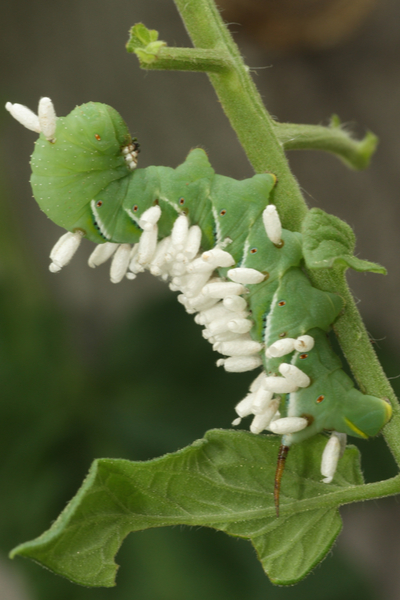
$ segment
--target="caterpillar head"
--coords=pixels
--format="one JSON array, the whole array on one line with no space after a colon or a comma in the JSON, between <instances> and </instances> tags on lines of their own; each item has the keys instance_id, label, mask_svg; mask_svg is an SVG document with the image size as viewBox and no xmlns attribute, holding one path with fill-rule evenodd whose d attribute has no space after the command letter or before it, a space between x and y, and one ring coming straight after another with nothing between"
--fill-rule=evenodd
<instances>
[{"instance_id":1,"label":"caterpillar head","mask_svg":"<svg viewBox=\"0 0 400 600\"><path fill-rule=\"evenodd\" d=\"M101 243L116 238L115 231L122 230L126 224L127 228L135 227L126 214L120 210L127 184L126 178L136 166L139 145L131 137L124 121L114 109L101 103L91 102L74 109L68 116L57 118L54 133L49 140L42 131L36 143L31 162L32 170L31 183L34 196L40 207L53 222L69 231L81 231L83 235L97 243Z\"/></svg>"}]
</instances>

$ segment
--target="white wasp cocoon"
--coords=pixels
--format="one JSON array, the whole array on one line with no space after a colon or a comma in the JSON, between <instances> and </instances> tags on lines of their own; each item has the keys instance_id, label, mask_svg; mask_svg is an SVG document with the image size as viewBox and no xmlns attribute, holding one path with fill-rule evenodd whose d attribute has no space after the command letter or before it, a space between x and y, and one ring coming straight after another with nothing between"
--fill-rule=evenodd
<instances>
[{"instance_id":1,"label":"white wasp cocoon","mask_svg":"<svg viewBox=\"0 0 400 600\"><path fill-rule=\"evenodd\" d=\"M216 319L226 316L226 317L231 316L231 312L227 310L220 301L211 308L201 312L195 317L195 322L201 325L204 325L211 322Z\"/></svg>"},{"instance_id":2,"label":"white wasp cocoon","mask_svg":"<svg viewBox=\"0 0 400 600\"><path fill-rule=\"evenodd\" d=\"M235 261L231 254L221 249L222 248L215 247L214 249L207 251L202 254L201 259L203 261L209 265L214 269L220 267L228 267L234 265Z\"/></svg>"},{"instance_id":3,"label":"white wasp cocoon","mask_svg":"<svg viewBox=\"0 0 400 600\"><path fill-rule=\"evenodd\" d=\"M139 220L139 226L145 231L151 231L154 225L156 225L161 216L161 209L159 205L151 207L145 211L142 215Z\"/></svg>"},{"instance_id":4,"label":"white wasp cocoon","mask_svg":"<svg viewBox=\"0 0 400 600\"><path fill-rule=\"evenodd\" d=\"M216 283L210 283L203 288L203 294L208 295L215 298L225 298L226 296L239 295L244 294L247 290L243 285L232 282L218 282Z\"/></svg>"},{"instance_id":5,"label":"white wasp cocoon","mask_svg":"<svg viewBox=\"0 0 400 600\"><path fill-rule=\"evenodd\" d=\"M119 283L123 279L127 272L130 260L131 252L131 246L128 244L121 244L118 248L114 255L112 259L110 270L110 278L112 283Z\"/></svg>"},{"instance_id":6,"label":"white wasp cocoon","mask_svg":"<svg viewBox=\"0 0 400 600\"><path fill-rule=\"evenodd\" d=\"M203 295L204 294L199 294L199 295L188 299L188 305L197 311L205 311L213 306L218 303L218 299L214 299Z\"/></svg>"},{"instance_id":7,"label":"white wasp cocoon","mask_svg":"<svg viewBox=\"0 0 400 600\"><path fill-rule=\"evenodd\" d=\"M221 334L226 332L227 330L227 321L223 319L219 319L213 321L207 325L207 329L208 331L210 336L216 336L217 334Z\"/></svg>"},{"instance_id":8,"label":"white wasp cocoon","mask_svg":"<svg viewBox=\"0 0 400 600\"><path fill-rule=\"evenodd\" d=\"M266 352L268 357L281 357L294 351L295 345L295 339L291 338L284 338L286 339L281 339L275 342L270 346L268 347Z\"/></svg>"},{"instance_id":9,"label":"white wasp cocoon","mask_svg":"<svg viewBox=\"0 0 400 600\"><path fill-rule=\"evenodd\" d=\"M230 342L235 341L233 342L246 341L252 341L251 337L246 334L242 335L234 334L231 332L223 332L213 336L208 340L213 342L213 350L223 353L220 349L223 342Z\"/></svg>"},{"instance_id":10,"label":"white wasp cocoon","mask_svg":"<svg viewBox=\"0 0 400 600\"><path fill-rule=\"evenodd\" d=\"M189 227L189 223L188 219L186 215L179 215L175 221L172 229L171 236L172 244L177 251L180 251L184 249L187 240Z\"/></svg>"},{"instance_id":11,"label":"white wasp cocoon","mask_svg":"<svg viewBox=\"0 0 400 600\"><path fill-rule=\"evenodd\" d=\"M281 363L279 367L279 371L285 378L299 387L304 388L309 386L311 382L309 377L302 371L297 367L293 365L286 363Z\"/></svg>"},{"instance_id":12,"label":"white wasp cocoon","mask_svg":"<svg viewBox=\"0 0 400 600\"><path fill-rule=\"evenodd\" d=\"M266 233L271 242L277 245L281 245L282 228L279 216L275 205L269 204L263 212L263 221Z\"/></svg>"},{"instance_id":13,"label":"white wasp cocoon","mask_svg":"<svg viewBox=\"0 0 400 600\"><path fill-rule=\"evenodd\" d=\"M233 312L240 312L246 309L247 307L247 303L245 299L240 296L228 296L223 299L223 303L225 307L229 310Z\"/></svg>"},{"instance_id":14,"label":"white wasp cocoon","mask_svg":"<svg viewBox=\"0 0 400 600\"><path fill-rule=\"evenodd\" d=\"M54 138L56 130L56 119L57 119L55 111L54 106L50 98L44 97L40 99L38 109L38 117L41 130L43 134L48 141L55 141Z\"/></svg>"},{"instance_id":15,"label":"white wasp cocoon","mask_svg":"<svg viewBox=\"0 0 400 600\"><path fill-rule=\"evenodd\" d=\"M143 265L139 264L138 260L139 244L140 243L137 243L132 247L130 255L129 269L128 278L134 279L135 278L137 273L141 273L145 270ZM134 277L131 276L134 275Z\"/></svg>"},{"instance_id":16,"label":"white wasp cocoon","mask_svg":"<svg viewBox=\"0 0 400 600\"><path fill-rule=\"evenodd\" d=\"M244 356L256 354L262 350L262 344L252 340L242 340L240 339L236 341L231 341L221 342L218 348L218 352L225 355L232 356Z\"/></svg>"},{"instance_id":17,"label":"white wasp cocoon","mask_svg":"<svg viewBox=\"0 0 400 600\"><path fill-rule=\"evenodd\" d=\"M212 265L204 261L203 261L201 257L197 258L187 265L187 272L190 273L207 273L211 274L215 269Z\"/></svg>"},{"instance_id":18,"label":"white wasp cocoon","mask_svg":"<svg viewBox=\"0 0 400 600\"><path fill-rule=\"evenodd\" d=\"M217 365L219 366L223 365L227 372L244 372L255 369L261 365L262 361L259 355L253 355L249 356L233 356L226 359L221 359L217 361Z\"/></svg>"},{"instance_id":19,"label":"white wasp cocoon","mask_svg":"<svg viewBox=\"0 0 400 600\"><path fill-rule=\"evenodd\" d=\"M189 315L190 314L194 314L197 312L196 309L192 308L190 305L188 300L186 296L182 294L178 295L177 299L181 304L185 306L185 308Z\"/></svg>"},{"instance_id":20,"label":"white wasp cocoon","mask_svg":"<svg viewBox=\"0 0 400 600\"><path fill-rule=\"evenodd\" d=\"M251 433L257 434L266 429L270 427L272 419L276 413L279 406L279 400L272 400L261 414L256 414L250 426Z\"/></svg>"},{"instance_id":21,"label":"white wasp cocoon","mask_svg":"<svg viewBox=\"0 0 400 600\"><path fill-rule=\"evenodd\" d=\"M283 377L276 377L270 376L272 377L266 377L263 384L266 389L272 392L277 393L291 393L297 391L298 387L294 382Z\"/></svg>"},{"instance_id":22,"label":"white wasp cocoon","mask_svg":"<svg viewBox=\"0 0 400 600\"><path fill-rule=\"evenodd\" d=\"M333 433L330 438L325 447L322 455L321 466L321 473L325 478L321 480L325 483L330 483L334 476L340 456L341 448L341 443L339 438Z\"/></svg>"},{"instance_id":23,"label":"white wasp cocoon","mask_svg":"<svg viewBox=\"0 0 400 600\"><path fill-rule=\"evenodd\" d=\"M308 335L304 335L299 337L295 340L294 347L294 349L299 352L307 352L311 350L314 346L314 338Z\"/></svg>"},{"instance_id":24,"label":"white wasp cocoon","mask_svg":"<svg viewBox=\"0 0 400 600\"><path fill-rule=\"evenodd\" d=\"M235 263L235 261L232 256L228 253L224 251L219 248L215 248L207 252L204 252L201 257L198 258L189 264L187 268L188 272L193 273L209 272L212 273L216 269L220 267L225 267L230 266Z\"/></svg>"},{"instance_id":25,"label":"white wasp cocoon","mask_svg":"<svg viewBox=\"0 0 400 600\"><path fill-rule=\"evenodd\" d=\"M252 414L260 414L264 412L272 399L273 393L269 391L262 388L259 388L255 393L254 400L252 406Z\"/></svg>"},{"instance_id":26,"label":"white wasp cocoon","mask_svg":"<svg viewBox=\"0 0 400 600\"><path fill-rule=\"evenodd\" d=\"M166 263L170 263L174 261L176 257L177 252L178 252L176 248L173 246L171 236L170 238L171 242L166 253L165 258Z\"/></svg>"},{"instance_id":27,"label":"white wasp cocoon","mask_svg":"<svg viewBox=\"0 0 400 600\"><path fill-rule=\"evenodd\" d=\"M188 261L186 260L184 255L182 251L178 252L177 252L175 256L175 262L181 263L186 265Z\"/></svg>"},{"instance_id":28,"label":"white wasp cocoon","mask_svg":"<svg viewBox=\"0 0 400 600\"><path fill-rule=\"evenodd\" d=\"M193 225L195 226L190 227L188 233L185 246L183 252L186 261L192 260L198 253L200 248L201 242L202 233L200 227L197 225Z\"/></svg>"},{"instance_id":29,"label":"white wasp cocoon","mask_svg":"<svg viewBox=\"0 0 400 600\"><path fill-rule=\"evenodd\" d=\"M228 324L232 317L230 311L225 311L229 314L224 314L215 319L214 319L207 324L208 329L213 335L227 331L229 331Z\"/></svg>"},{"instance_id":30,"label":"white wasp cocoon","mask_svg":"<svg viewBox=\"0 0 400 600\"><path fill-rule=\"evenodd\" d=\"M182 277L182 290L188 298L192 298L198 296L203 289L205 284L209 281L210 277L209 273L202 273L198 274L193 274ZM203 293L203 295L208 295Z\"/></svg>"},{"instance_id":31,"label":"white wasp cocoon","mask_svg":"<svg viewBox=\"0 0 400 600\"><path fill-rule=\"evenodd\" d=\"M182 305L186 307L188 300L185 295L181 294L180 293L177 297L178 302L182 304Z\"/></svg>"},{"instance_id":32,"label":"white wasp cocoon","mask_svg":"<svg viewBox=\"0 0 400 600\"><path fill-rule=\"evenodd\" d=\"M49 266L49 270L54 273L60 271L62 267L67 265L70 261L77 250L80 244L84 234L79 230L73 233L69 231L60 238L51 251L50 255L51 263Z\"/></svg>"},{"instance_id":33,"label":"white wasp cocoon","mask_svg":"<svg viewBox=\"0 0 400 600\"><path fill-rule=\"evenodd\" d=\"M177 276L181 276L185 274L186 274L186 268L185 264L176 260L174 261L170 267L169 272L172 277Z\"/></svg>"},{"instance_id":34,"label":"white wasp cocoon","mask_svg":"<svg viewBox=\"0 0 400 600\"><path fill-rule=\"evenodd\" d=\"M255 394L249 394L236 405L235 410L239 417L243 418L251 414L252 414L252 406L255 396Z\"/></svg>"},{"instance_id":35,"label":"white wasp cocoon","mask_svg":"<svg viewBox=\"0 0 400 600\"><path fill-rule=\"evenodd\" d=\"M277 410L272 419L271 422L275 422L274 421L281 418L281 414L280 414L279 410Z\"/></svg>"},{"instance_id":36,"label":"white wasp cocoon","mask_svg":"<svg viewBox=\"0 0 400 600\"><path fill-rule=\"evenodd\" d=\"M240 335L236 333L229 331L225 331L214 335L214 342L218 343L221 342L234 340L243 339L251 339L250 336L244 335Z\"/></svg>"},{"instance_id":37,"label":"white wasp cocoon","mask_svg":"<svg viewBox=\"0 0 400 600\"><path fill-rule=\"evenodd\" d=\"M265 371L263 371L254 379L249 388L250 392L256 392L263 384L266 377L266 375Z\"/></svg>"},{"instance_id":38,"label":"white wasp cocoon","mask_svg":"<svg viewBox=\"0 0 400 600\"><path fill-rule=\"evenodd\" d=\"M152 275L158 276L162 274L162 268L165 263L165 258L169 248L171 242L169 237L166 237L157 244L155 252L150 264L150 271Z\"/></svg>"},{"instance_id":39,"label":"white wasp cocoon","mask_svg":"<svg viewBox=\"0 0 400 600\"><path fill-rule=\"evenodd\" d=\"M256 284L260 283L265 280L265 275L259 271L251 268L241 267L231 269L227 272L227 276L233 281L237 283L244 284Z\"/></svg>"},{"instance_id":40,"label":"white wasp cocoon","mask_svg":"<svg viewBox=\"0 0 400 600\"><path fill-rule=\"evenodd\" d=\"M151 261L155 253L157 245L158 229L157 225L153 225L151 230L145 230L141 235L139 242L138 255L137 262L142 265L145 265Z\"/></svg>"},{"instance_id":41,"label":"white wasp cocoon","mask_svg":"<svg viewBox=\"0 0 400 600\"><path fill-rule=\"evenodd\" d=\"M236 418L232 421L232 425L235 426L241 425L240 424L242 419L239 417L237 418Z\"/></svg>"},{"instance_id":42,"label":"white wasp cocoon","mask_svg":"<svg viewBox=\"0 0 400 600\"><path fill-rule=\"evenodd\" d=\"M102 244L98 244L94 250L89 257L88 262L89 267L94 268L101 265L109 259L114 253L118 249L119 244L110 242L106 242Z\"/></svg>"},{"instance_id":43,"label":"white wasp cocoon","mask_svg":"<svg viewBox=\"0 0 400 600\"><path fill-rule=\"evenodd\" d=\"M269 424L269 430L276 434L283 435L297 432L302 430L306 428L308 424L307 420L301 417L284 417L274 421Z\"/></svg>"},{"instance_id":44,"label":"white wasp cocoon","mask_svg":"<svg viewBox=\"0 0 400 600\"><path fill-rule=\"evenodd\" d=\"M41 129L39 119L37 115L27 107L17 103L13 104L7 101L5 107L16 120L25 127L30 130L40 133Z\"/></svg>"},{"instance_id":45,"label":"white wasp cocoon","mask_svg":"<svg viewBox=\"0 0 400 600\"><path fill-rule=\"evenodd\" d=\"M250 320L244 318L242 319L234 319L228 322L228 329L233 332L236 333L243 334L249 332L253 326L254 323Z\"/></svg>"}]
</instances>

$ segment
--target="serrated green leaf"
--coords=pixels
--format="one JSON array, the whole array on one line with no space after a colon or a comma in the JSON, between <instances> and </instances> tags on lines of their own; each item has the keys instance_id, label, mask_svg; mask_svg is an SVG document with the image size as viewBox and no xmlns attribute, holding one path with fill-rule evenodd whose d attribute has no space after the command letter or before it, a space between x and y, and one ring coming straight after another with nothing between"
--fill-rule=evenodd
<instances>
[{"instance_id":1,"label":"serrated green leaf","mask_svg":"<svg viewBox=\"0 0 400 600\"><path fill-rule=\"evenodd\" d=\"M330 268L334 266L350 267L357 271L365 272L366 271L383 274L386 274L386 269L378 264L360 259L354 256L355 240L355 236L350 226L346 223L337 217L326 213L322 209L313 208L308 212L303 224L303 250L306 266L311 269Z\"/></svg>"},{"instance_id":2,"label":"serrated green leaf","mask_svg":"<svg viewBox=\"0 0 400 600\"><path fill-rule=\"evenodd\" d=\"M341 520L338 513L338 490L363 483L357 448L348 447L341 460L333 484L321 484L320 461L326 438L320 435L292 448L288 457L281 490L281 515L276 518L273 497L275 468L280 440L275 436L258 436L242 431L210 430L203 439L182 450L148 462L132 462L125 460L101 459L94 462L81 488L49 530L36 539L19 546L12 551L11 556L21 555L32 559L58 574L85 586L113 586L117 568L114 557L127 533L154 527L173 525L207 526L252 541L265 571L276 584L292 584L305 576L328 552L341 528Z\"/></svg>"}]
</instances>

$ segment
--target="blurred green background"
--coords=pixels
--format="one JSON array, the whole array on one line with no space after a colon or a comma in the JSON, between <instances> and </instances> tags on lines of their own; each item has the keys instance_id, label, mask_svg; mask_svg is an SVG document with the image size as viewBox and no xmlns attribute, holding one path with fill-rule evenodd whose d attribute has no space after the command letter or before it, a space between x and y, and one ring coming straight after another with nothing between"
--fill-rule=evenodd
<instances>
[{"instance_id":1,"label":"blurred green background","mask_svg":"<svg viewBox=\"0 0 400 600\"><path fill-rule=\"evenodd\" d=\"M116 560L121 566L116 589L82 589L22 559L9 563L7 553L14 545L37 536L51 523L74 494L95 457L115 457L144 461L187 445L213 427L230 427L235 403L244 395L253 375L227 374L214 366L216 358L193 321L165 285L148 275L114 286L109 282L106 265L93 272L85 264L92 245L85 243L71 265L55 276L47 272L48 254L61 232L45 218L31 199L28 158L36 135L23 129L5 113L0 113L0 346L1 417L0 422L0 600L107 599L123 600L278 599L314 600L399 598L400 587L399 566L400 512L395 499L344 508L345 529L335 550L305 581L293 588L274 588L265 577L250 545L211 530L182 528L148 531L129 536ZM88 100L108 102L120 111L142 143L141 165L158 164L176 166L192 146L204 146L217 172L241 178L252 173L204 75L142 72L124 49L128 27L139 20L160 31L160 37L177 46L189 43L171 0L86 0L62 2L16 0L4 3L0 42L2 50L0 95L3 101L20 102L34 108L42 94L53 98L59 115ZM399 253L398 154L399 139L398 102L400 97L398 20L400 9L396 2L386 1L350 39L331 49L282 52L256 45L239 25L232 26L249 65L256 68L256 80L271 111L281 120L319 123L335 111L346 121L356 121L381 136L381 146L371 170L360 174L347 171L336 159L314 153L293 154L290 161L311 205L335 212L356 228L360 256L387 265L389 277L353 275L350 284L362 301L361 308L389 376L400 375L397 335L400 327L397 317ZM381 438L360 444L366 480L371 481L394 475L394 463Z\"/></svg>"}]
</instances>

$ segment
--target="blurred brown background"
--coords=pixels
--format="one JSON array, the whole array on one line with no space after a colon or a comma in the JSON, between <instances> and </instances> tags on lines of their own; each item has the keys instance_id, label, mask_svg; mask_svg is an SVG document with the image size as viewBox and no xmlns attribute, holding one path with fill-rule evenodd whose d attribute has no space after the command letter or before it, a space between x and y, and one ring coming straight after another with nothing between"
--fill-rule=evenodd
<instances>
[{"instance_id":1,"label":"blurred brown background","mask_svg":"<svg viewBox=\"0 0 400 600\"><path fill-rule=\"evenodd\" d=\"M389 362L389 377L400 376L398 357L400 322L397 311L400 295L400 209L398 204L400 176L400 4L394 0L379 1L331 0L253 0L242 6L239 0L224 0L220 4L271 114L283 122L326 124L334 112L361 137L368 128L380 137L380 145L369 170L359 173L348 170L334 157L312 152L295 152L288 156L310 206L318 206L343 218L356 230L358 256L386 265L389 276L350 274L351 285L369 329ZM187 45L189 41L172 0L35 0L2 0L0 103L18 102L35 109L40 96L51 96L59 115L67 114L75 105L92 100L108 103L119 111L141 143L140 165L162 164L175 167L193 146L205 148L216 172L241 179L253 174L205 75L141 71L135 58L124 51L129 27L138 21L158 30L169 45ZM172 297L167 287L149 275L115 286L109 282L106 266L93 271L85 265L92 245L85 243L71 264L56 276L48 273L48 253L62 232L40 212L31 197L28 160L36 135L21 128L5 111L1 114L0 171L2 199L8 201L12 216L3 219L3 226L14 219L19 225L19 246L30 260L21 294L30 294L29 277L34 278L67 321L68 335L80 363L90 366L95 376L99 349L129 319L139 318L150 303L162 308ZM397 599L400 594L400 513L395 500L389 500L382 512L372 503L344 510L345 530L339 542L340 551L359 569L373 598ZM79 598L148 598L129 592L82 590ZM87 452L87 460L68 491L70 497L92 458L115 451L97 444ZM213 426L229 427L232 414L227 412L200 422L196 435ZM0 264L0 278L9 272L13 246L4 246ZM169 423L171 439L182 441L158 449L166 452L192 440L188 433L179 438ZM262 582L253 597L286 598L283 591L264 590ZM26 597L64 597L61 592L41 589ZM9 536L8 547L30 536L22 530ZM3 583L0 587L0 600L15 598ZM65 597L77 597L77 589L66 583ZM145 455L127 452L124 458L147 458L156 454ZM328 598L321 588L308 598ZM195 598L189 588L182 588L183 598ZM237 399L234 391L225 406L233 406ZM53 507L52 519L68 496ZM153 592L153 598L170 598L167 594ZM25 570L20 560L12 568ZM223 598L223 585L217 595L208 597ZM125 359L132 352L127 342ZM175 589L170 597L181 598ZM300 592L293 591L292 597L300 598ZM341 598L353 598L342 591ZM42 530L31 529L35 536Z\"/></svg>"}]
</instances>

